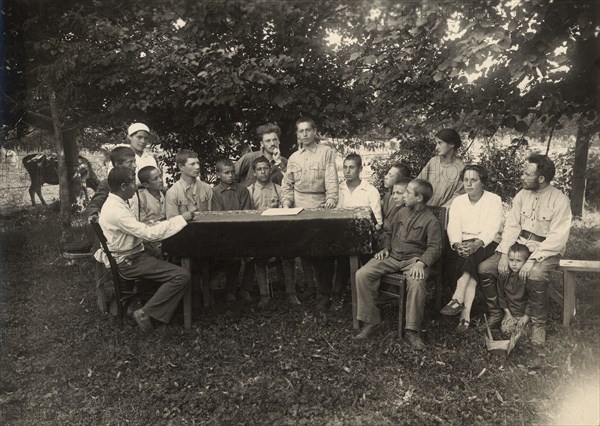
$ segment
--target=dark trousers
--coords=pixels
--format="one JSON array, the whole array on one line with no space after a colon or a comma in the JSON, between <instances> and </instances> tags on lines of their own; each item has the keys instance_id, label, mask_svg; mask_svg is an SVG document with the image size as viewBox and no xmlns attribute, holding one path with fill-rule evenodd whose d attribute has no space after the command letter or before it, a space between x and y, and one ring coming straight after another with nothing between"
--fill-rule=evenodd
<instances>
[{"instance_id":1,"label":"dark trousers","mask_svg":"<svg viewBox=\"0 0 600 426\"><path fill-rule=\"evenodd\" d=\"M153 257L143 252L141 252L127 258L119 264L119 268L124 277L146 279L161 284L158 290L146 304L142 308L145 313L156 320L166 323L170 321L172 315L191 280L189 273L184 268Z\"/></svg>"}]
</instances>

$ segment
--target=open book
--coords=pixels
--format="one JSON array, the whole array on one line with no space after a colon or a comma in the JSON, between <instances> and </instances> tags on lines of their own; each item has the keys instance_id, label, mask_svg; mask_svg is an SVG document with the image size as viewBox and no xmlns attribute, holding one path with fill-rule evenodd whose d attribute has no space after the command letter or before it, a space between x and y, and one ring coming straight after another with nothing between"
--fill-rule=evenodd
<instances>
[{"instance_id":1,"label":"open book","mask_svg":"<svg viewBox=\"0 0 600 426\"><path fill-rule=\"evenodd\" d=\"M298 208L271 208L266 210L262 212L262 215L267 216L275 216L296 215L298 214L304 209L300 207Z\"/></svg>"}]
</instances>

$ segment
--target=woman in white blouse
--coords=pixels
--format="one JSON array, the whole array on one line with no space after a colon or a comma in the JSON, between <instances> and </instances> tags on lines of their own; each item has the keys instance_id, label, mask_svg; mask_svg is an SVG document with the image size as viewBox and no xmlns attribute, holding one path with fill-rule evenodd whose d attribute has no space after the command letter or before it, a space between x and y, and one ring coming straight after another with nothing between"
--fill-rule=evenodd
<instances>
[{"instance_id":1,"label":"woman in white blouse","mask_svg":"<svg viewBox=\"0 0 600 426\"><path fill-rule=\"evenodd\" d=\"M447 229L450 245L457 254L456 267L457 287L451 300L440 312L445 315L456 315L460 313L460 320L457 330L463 332L468 330L470 322L470 311L474 298L478 278L477 273L478 264L492 255L501 239L501 233L503 210L501 199L498 195L484 190L488 180L488 172L480 165L468 165L462 170L461 177L466 193L455 198L449 210L449 221Z\"/></svg>"}]
</instances>

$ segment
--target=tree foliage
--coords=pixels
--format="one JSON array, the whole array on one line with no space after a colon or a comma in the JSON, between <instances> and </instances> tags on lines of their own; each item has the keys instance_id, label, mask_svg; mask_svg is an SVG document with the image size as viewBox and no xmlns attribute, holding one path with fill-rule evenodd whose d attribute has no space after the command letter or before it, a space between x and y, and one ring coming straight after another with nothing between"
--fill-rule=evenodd
<instances>
[{"instance_id":1,"label":"tree foliage","mask_svg":"<svg viewBox=\"0 0 600 426\"><path fill-rule=\"evenodd\" d=\"M172 0L64 2L25 0L4 5L8 112L5 124L48 128L47 86L55 87L66 148L84 128L107 128L123 135L126 125L134 120L147 122L167 149L192 148L200 153L204 173L209 173L217 157L237 157L245 147L258 143L253 130L266 121L278 122L283 130L283 153L289 154L295 142L294 121L303 114L315 118L323 135L335 137L350 147L360 141L398 139L403 143L398 154L415 149L415 158L429 156L416 141L423 141L441 127L454 127L464 135L467 148L476 138L488 140L500 130L512 130L524 137L546 138L572 119L590 138L600 127L597 109L598 89L598 4L591 2L524 0L520 1L442 2L345 1L323 2L248 0L225 2Z\"/></svg>"}]
</instances>

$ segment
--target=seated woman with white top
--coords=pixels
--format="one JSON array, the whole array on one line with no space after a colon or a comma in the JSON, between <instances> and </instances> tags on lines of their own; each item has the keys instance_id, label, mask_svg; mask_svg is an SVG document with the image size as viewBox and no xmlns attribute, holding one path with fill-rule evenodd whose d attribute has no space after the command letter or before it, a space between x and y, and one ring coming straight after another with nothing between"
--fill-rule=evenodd
<instances>
[{"instance_id":1,"label":"seated woman with white top","mask_svg":"<svg viewBox=\"0 0 600 426\"><path fill-rule=\"evenodd\" d=\"M457 329L461 332L468 330L470 322L470 311L474 298L478 279L477 270L478 265L493 254L501 238L501 234L503 211L502 202L499 196L484 189L488 181L487 171L481 165L468 165L461 171L461 177L466 193L457 197L453 201L449 211L449 221L447 229L450 245L456 253L455 274L457 281L457 287L451 300L440 312L445 315L456 315L460 313L460 320Z\"/></svg>"}]
</instances>

